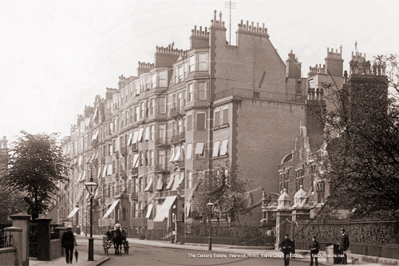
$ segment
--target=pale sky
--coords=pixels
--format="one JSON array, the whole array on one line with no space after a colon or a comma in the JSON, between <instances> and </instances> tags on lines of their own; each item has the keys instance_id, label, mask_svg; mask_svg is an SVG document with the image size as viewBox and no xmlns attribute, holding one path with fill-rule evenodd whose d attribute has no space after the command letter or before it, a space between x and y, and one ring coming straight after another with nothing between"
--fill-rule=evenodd
<instances>
[{"instance_id":1,"label":"pale sky","mask_svg":"<svg viewBox=\"0 0 399 266\"><path fill-rule=\"evenodd\" d=\"M229 13L224 1L115 1L89 0L47 1L40 0L28 1L0 0L0 126L0 137L5 136L12 142L22 129L31 134L60 132L62 137L70 135L70 126L76 123L77 114L83 114L85 104L93 106L95 95L105 97L105 87L117 88L118 76L136 76L138 61L154 63L155 46L167 46L173 42L178 49L189 49L191 30L195 25L209 28L214 11L222 12L226 27L229 28ZM292 49L302 64L302 76L306 77L310 66L324 63L327 47L337 49L343 45L344 70L349 70L350 53L355 50L355 40L359 52L366 53L369 61L376 55L399 54L399 24L397 20L399 1L345 0L334 1L308 0L235 1L236 8L232 10L232 44L235 44L235 31L240 20L263 24L268 28L270 39L284 62Z\"/></svg>"}]
</instances>

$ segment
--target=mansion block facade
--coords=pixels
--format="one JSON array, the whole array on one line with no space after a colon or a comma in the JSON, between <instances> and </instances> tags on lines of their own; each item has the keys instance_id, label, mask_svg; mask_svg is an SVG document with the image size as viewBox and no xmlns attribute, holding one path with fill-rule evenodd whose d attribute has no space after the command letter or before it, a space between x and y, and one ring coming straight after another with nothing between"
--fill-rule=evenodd
<instances>
[{"instance_id":1,"label":"mansion block facade","mask_svg":"<svg viewBox=\"0 0 399 266\"><path fill-rule=\"evenodd\" d=\"M71 135L63 140L64 149L72 164L69 184L64 186L67 199L59 206L61 218L71 221L74 227L84 229L88 218L88 195L83 184L91 178L99 185L94 198L93 210L95 226L110 228L118 221L124 228L138 229L171 228L174 221L194 222L195 218L192 214L195 208L192 204L200 173L211 168L215 160L228 160L240 177L251 180L247 190L248 206L255 206L261 202L263 192L279 192L282 188L279 169L283 157L290 153L299 128L309 126L307 135L320 134L316 125L312 130L313 120L307 116L306 109L309 88L316 88L318 83L332 78L342 85L342 51L327 50L326 65L312 68L308 78L301 78L301 64L292 52L284 63L270 41L265 26L241 21L236 32L237 45L231 45L226 40L226 30L222 17L215 12L210 28L196 27L190 32L191 47L187 50L176 49L171 45L164 47L156 47L153 63L139 62L136 76L120 76L117 88L106 88L104 97L96 95L93 106L86 106L83 114L78 116L77 123L71 127ZM247 221L260 221L262 214L260 208L255 208ZM313 99L313 104L320 98L318 93ZM317 145L318 138L310 147Z\"/></svg>"}]
</instances>

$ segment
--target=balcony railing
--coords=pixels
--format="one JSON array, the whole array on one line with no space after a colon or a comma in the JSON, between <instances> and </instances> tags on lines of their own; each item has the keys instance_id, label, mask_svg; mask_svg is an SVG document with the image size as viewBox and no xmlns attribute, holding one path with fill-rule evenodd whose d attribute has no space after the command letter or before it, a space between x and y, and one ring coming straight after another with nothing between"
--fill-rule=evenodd
<instances>
[{"instance_id":1,"label":"balcony railing","mask_svg":"<svg viewBox=\"0 0 399 266\"><path fill-rule=\"evenodd\" d=\"M122 156L125 157L126 157L128 153L127 148L128 147L121 147L120 151Z\"/></svg>"},{"instance_id":2,"label":"balcony railing","mask_svg":"<svg viewBox=\"0 0 399 266\"><path fill-rule=\"evenodd\" d=\"M176 164L178 165L180 169L185 169L185 162L184 158L180 158L180 161Z\"/></svg>"},{"instance_id":3,"label":"balcony railing","mask_svg":"<svg viewBox=\"0 0 399 266\"><path fill-rule=\"evenodd\" d=\"M179 193L178 192L177 190L169 190L165 191L157 192L155 197L158 198L165 198L169 196L175 196Z\"/></svg>"},{"instance_id":4,"label":"balcony railing","mask_svg":"<svg viewBox=\"0 0 399 266\"><path fill-rule=\"evenodd\" d=\"M132 147L132 151L134 152L138 151L138 143L134 143L130 146Z\"/></svg>"},{"instance_id":5,"label":"balcony railing","mask_svg":"<svg viewBox=\"0 0 399 266\"><path fill-rule=\"evenodd\" d=\"M171 142L174 144L179 143L180 140L179 135L175 135L174 137L173 135Z\"/></svg>"},{"instance_id":6,"label":"balcony railing","mask_svg":"<svg viewBox=\"0 0 399 266\"><path fill-rule=\"evenodd\" d=\"M137 201L138 199L138 193L137 192L133 192L133 194L132 192L130 196L132 201Z\"/></svg>"},{"instance_id":7,"label":"balcony railing","mask_svg":"<svg viewBox=\"0 0 399 266\"><path fill-rule=\"evenodd\" d=\"M185 115L185 111L179 107L174 107L170 109L169 116L172 118L177 119Z\"/></svg>"},{"instance_id":8,"label":"balcony railing","mask_svg":"<svg viewBox=\"0 0 399 266\"><path fill-rule=\"evenodd\" d=\"M145 117L142 118L135 123L138 125L144 124L145 120Z\"/></svg>"},{"instance_id":9,"label":"balcony railing","mask_svg":"<svg viewBox=\"0 0 399 266\"><path fill-rule=\"evenodd\" d=\"M155 146L163 148L162 147L163 147L166 148L164 147L169 147L170 145L170 143L168 143L168 139L166 138L158 138L157 140L156 138L155 145Z\"/></svg>"},{"instance_id":10,"label":"balcony railing","mask_svg":"<svg viewBox=\"0 0 399 266\"><path fill-rule=\"evenodd\" d=\"M138 167L134 167L136 168L132 168L131 173L133 176L139 175L138 174Z\"/></svg>"},{"instance_id":11,"label":"balcony railing","mask_svg":"<svg viewBox=\"0 0 399 266\"><path fill-rule=\"evenodd\" d=\"M184 132L180 132L179 137L180 141L185 141L185 132L183 131Z\"/></svg>"}]
</instances>

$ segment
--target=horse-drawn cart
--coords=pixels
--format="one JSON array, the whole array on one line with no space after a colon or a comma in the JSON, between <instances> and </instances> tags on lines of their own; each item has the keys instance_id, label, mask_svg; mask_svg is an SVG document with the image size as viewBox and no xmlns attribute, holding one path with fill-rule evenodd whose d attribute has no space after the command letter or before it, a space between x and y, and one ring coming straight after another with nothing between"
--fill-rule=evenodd
<instances>
[{"instance_id":1,"label":"horse-drawn cart","mask_svg":"<svg viewBox=\"0 0 399 266\"><path fill-rule=\"evenodd\" d=\"M113 246L115 249L115 255L122 254L122 247L125 254L129 254L129 244L126 238L126 234L127 235L125 230L116 229L116 230L111 231L107 231L105 235L103 237L103 243L104 253L108 255L108 249L109 249Z\"/></svg>"}]
</instances>

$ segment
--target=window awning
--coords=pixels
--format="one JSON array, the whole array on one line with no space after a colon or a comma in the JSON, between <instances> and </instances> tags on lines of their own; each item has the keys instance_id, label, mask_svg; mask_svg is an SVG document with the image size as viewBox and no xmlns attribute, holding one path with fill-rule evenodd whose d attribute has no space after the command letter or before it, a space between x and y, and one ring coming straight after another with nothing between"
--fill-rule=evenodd
<instances>
[{"instance_id":1,"label":"window awning","mask_svg":"<svg viewBox=\"0 0 399 266\"><path fill-rule=\"evenodd\" d=\"M144 191L147 192L152 188L152 177L151 177Z\"/></svg>"},{"instance_id":2,"label":"window awning","mask_svg":"<svg viewBox=\"0 0 399 266\"><path fill-rule=\"evenodd\" d=\"M224 141L223 139L221 146L220 155L222 156L227 154L228 140L229 139L225 139Z\"/></svg>"},{"instance_id":3,"label":"window awning","mask_svg":"<svg viewBox=\"0 0 399 266\"><path fill-rule=\"evenodd\" d=\"M140 142L141 141L143 136L144 128L140 128L139 130L137 142Z\"/></svg>"},{"instance_id":4,"label":"window awning","mask_svg":"<svg viewBox=\"0 0 399 266\"><path fill-rule=\"evenodd\" d=\"M85 172L82 172L79 176L79 178L77 182L79 182L84 181L85 177Z\"/></svg>"},{"instance_id":5,"label":"window awning","mask_svg":"<svg viewBox=\"0 0 399 266\"><path fill-rule=\"evenodd\" d=\"M120 199L118 199L114 201L103 217L103 219L107 218L115 208L118 203L119 203Z\"/></svg>"},{"instance_id":6,"label":"window awning","mask_svg":"<svg viewBox=\"0 0 399 266\"><path fill-rule=\"evenodd\" d=\"M148 207L147 212L145 218L150 218L153 206L153 204L149 204Z\"/></svg>"},{"instance_id":7,"label":"window awning","mask_svg":"<svg viewBox=\"0 0 399 266\"><path fill-rule=\"evenodd\" d=\"M133 161L133 168L137 168L138 166L139 159L138 161L139 158L139 155L138 154L134 154Z\"/></svg>"},{"instance_id":8,"label":"window awning","mask_svg":"<svg viewBox=\"0 0 399 266\"><path fill-rule=\"evenodd\" d=\"M180 147L176 147L176 153L174 158L173 161L179 161L180 159L181 150Z\"/></svg>"},{"instance_id":9,"label":"window awning","mask_svg":"<svg viewBox=\"0 0 399 266\"><path fill-rule=\"evenodd\" d=\"M133 134L133 138L132 142L133 144L137 143L138 135L139 132L137 131L136 130Z\"/></svg>"},{"instance_id":10,"label":"window awning","mask_svg":"<svg viewBox=\"0 0 399 266\"><path fill-rule=\"evenodd\" d=\"M97 178L100 178L101 176L101 171L102 173L101 166L99 166L98 170L98 174Z\"/></svg>"},{"instance_id":11,"label":"window awning","mask_svg":"<svg viewBox=\"0 0 399 266\"><path fill-rule=\"evenodd\" d=\"M181 185L182 184L184 180L185 174L184 172L181 172L180 176L179 185Z\"/></svg>"},{"instance_id":12,"label":"window awning","mask_svg":"<svg viewBox=\"0 0 399 266\"><path fill-rule=\"evenodd\" d=\"M217 157L219 154L219 146L220 142L219 141L215 141L217 142L214 142L213 153L213 157Z\"/></svg>"},{"instance_id":13,"label":"window awning","mask_svg":"<svg viewBox=\"0 0 399 266\"><path fill-rule=\"evenodd\" d=\"M170 161L170 162L174 160L175 155L173 146L171 149L172 154L169 161Z\"/></svg>"},{"instance_id":14,"label":"window awning","mask_svg":"<svg viewBox=\"0 0 399 266\"><path fill-rule=\"evenodd\" d=\"M100 130L96 130L93 136L92 137L92 141L97 139L99 131Z\"/></svg>"},{"instance_id":15,"label":"window awning","mask_svg":"<svg viewBox=\"0 0 399 266\"><path fill-rule=\"evenodd\" d=\"M81 166L82 165L82 161L83 159L81 154L79 157L79 164L77 165Z\"/></svg>"},{"instance_id":16,"label":"window awning","mask_svg":"<svg viewBox=\"0 0 399 266\"><path fill-rule=\"evenodd\" d=\"M163 186L163 182L162 177L158 177L157 186L156 185L156 190L162 190Z\"/></svg>"},{"instance_id":17,"label":"window awning","mask_svg":"<svg viewBox=\"0 0 399 266\"><path fill-rule=\"evenodd\" d=\"M108 165L105 165L103 171L103 177L106 177L107 175L107 171Z\"/></svg>"},{"instance_id":18,"label":"window awning","mask_svg":"<svg viewBox=\"0 0 399 266\"><path fill-rule=\"evenodd\" d=\"M130 146L131 144L132 139L132 135L133 135L131 131L128 138L128 140L127 145Z\"/></svg>"},{"instance_id":19,"label":"window awning","mask_svg":"<svg viewBox=\"0 0 399 266\"><path fill-rule=\"evenodd\" d=\"M163 222L165 218L167 218L169 214L169 211L173 204L176 199L177 196L167 196L164 202L157 213L155 219L154 217L154 221L159 222Z\"/></svg>"},{"instance_id":20,"label":"window awning","mask_svg":"<svg viewBox=\"0 0 399 266\"><path fill-rule=\"evenodd\" d=\"M201 143L197 143L196 147L195 154L199 154L199 155L203 154L204 144L202 141Z\"/></svg>"},{"instance_id":21,"label":"window awning","mask_svg":"<svg viewBox=\"0 0 399 266\"><path fill-rule=\"evenodd\" d=\"M174 179L174 175L171 175L168 183L166 189L171 189Z\"/></svg>"},{"instance_id":22,"label":"window awning","mask_svg":"<svg viewBox=\"0 0 399 266\"><path fill-rule=\"evenodd\" d=\"M187 207L186 212L186 217L189 217L190 215L191 207L191 203L189 202L187 202L186 207L187 205L186 209Z\"/></svg>"},{"instance_id":23,"label":"window awning","mask_svg":"<svg viewBox=\"0 0 399 266\"><path fill-rule=\"evenodd\" d=\"M79 209L78 207L75 207L67 217L67 219L74 217L77 212Z\"/></svg>"},{"instance_id":24,"label":"window awning","mask_svg":"<svg viewBox=\"0 0 399 266\"><path fill-rule=\"evenodd\" d=\"M150 127L146 127L145 132L145 140L149 140L150 138Z\"/></svg>"},{"instance_id":25,"label":"window awning","mask_svg":"<svg viewBox=\"0 0 399 266\"><path fill-rule=\"evenodd\" d=\"M180 182L180 175L178 172L177 175L176 173L174 177L174 181L173 185L172 190L177 190L179 186Z\"/></svg>"}]
</instances>

